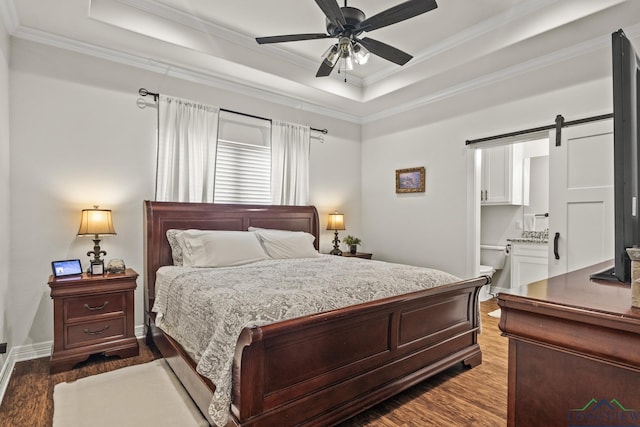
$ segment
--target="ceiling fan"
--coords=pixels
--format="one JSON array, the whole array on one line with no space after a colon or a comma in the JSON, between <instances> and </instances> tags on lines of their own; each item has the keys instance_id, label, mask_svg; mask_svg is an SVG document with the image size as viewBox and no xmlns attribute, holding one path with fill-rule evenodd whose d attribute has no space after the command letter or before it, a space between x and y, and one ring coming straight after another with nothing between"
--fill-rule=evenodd
<instances>
[{"instance_id":1,"label":"ceiling fan","mask_svg":"<svg viewBox=\"0 0 640 427\"><path fill-rule=\"evenodd\" d=\"M364 64L368 60L369 52L399 65L404 65L410 60L412 56L396 48L379 41L367 37L358 38L364 32L368 32L409 19L437 8L436 0L409 0L381 12L369 18L359 9L347 6L347 0L344 3L344 7L340 7L337 0L315 0L326 17L326 25L327 33L320 33L298 34L263 37L256 38L257 44L265 44L331 38L337 38L338 42L330 47L322 56L323 60L317 72L316 77L328 76L341 58L344 68L350 71L353 67L353 62Z\"/></svg>"}]
</instances>

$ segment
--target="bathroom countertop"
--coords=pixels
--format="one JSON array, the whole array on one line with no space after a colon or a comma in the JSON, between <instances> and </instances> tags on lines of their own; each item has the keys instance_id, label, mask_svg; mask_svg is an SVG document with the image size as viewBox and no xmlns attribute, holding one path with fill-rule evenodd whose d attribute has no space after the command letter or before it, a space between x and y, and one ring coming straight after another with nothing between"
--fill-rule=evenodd
<instances>
[{"instance_id":1,"label":"bathroom countertop","mask_svg":"<svg viewBox=\"0 0 640 427\"><path fill-rule=\"evenodd\" d=\"M548 242L548 238L541 238L527 237L523 237L521 238L514 238L508 239L506 240L510 243L524 243L543 244L547 244Z\"/></svg>"},{"instance_id":2,"label":"bathroom countertop","mask_svg":"<svg viewBox=\"0 0 640 427\"><path fill-rule=\"evenodd\" d=\"M549 233L547 229L543 231L524 231L521 237L515 238L509 238L505 240L510 243L525 243L544 244L548 244L548 239Z\"/></svg>"}]
</instances>

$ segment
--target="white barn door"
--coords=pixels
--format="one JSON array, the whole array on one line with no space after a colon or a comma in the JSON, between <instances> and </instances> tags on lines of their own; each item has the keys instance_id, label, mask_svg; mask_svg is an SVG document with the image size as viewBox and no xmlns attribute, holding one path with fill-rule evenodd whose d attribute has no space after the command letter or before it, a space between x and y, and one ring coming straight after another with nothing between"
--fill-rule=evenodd
<instances>
[{"instance_id":1,"label":"white barn door","mask_svg":"<svg viewBox=\"0 0 640 427\"><path fill-rule=\"evenodd\" d=\"M613 124L611 119L562 129L561 145L557 147L555 131L550 132L549 172L549 277L572 271L614 258L614 219Z\"/></svg>"}]
</instances>

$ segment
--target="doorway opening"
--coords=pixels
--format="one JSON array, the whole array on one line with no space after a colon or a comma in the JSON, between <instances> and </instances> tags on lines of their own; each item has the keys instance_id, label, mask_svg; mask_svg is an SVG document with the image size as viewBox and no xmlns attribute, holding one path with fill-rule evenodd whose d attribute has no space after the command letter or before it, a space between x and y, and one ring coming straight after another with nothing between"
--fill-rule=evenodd
<instances>
[{"instance_id":1,"label":"doorway opening","mask_svg":"<svg viewBox=\"0 0 640 427\"><path fill-rule=\"evenodd\" d=\"M474 220L477 225L477 238L475 244L477 257L476 268L478 275L492 275L492 285L481 293L481 299L489 299L499 292L518 286L523 280L547 278L547 261L549 194L549 142L548 135L545 131L545 135L528 135L476 147L474 166L479 195L473 210L476 214ZM526 244L525 259L520 246Z\"/></svg>"},{"instance_id":2,"label":"doorway opening","mask_svg":"<svg viewBox=\"0 0 640 427\"><path fill-rule=\"evenodd\" d=\"M469 212L470 236L468 240L468 270L480 275L480 244L495 243L501 245L506 242L490 238L486 228L487 216L482 214L491 203L496 201L512 208L497 208L518 210L512 206L521 206L521 215L510 212L512 223L511 231L517 233L508 238L504 233L504 240L510 245L509 258L505 264L510 270L508 287L504 270L501 278L497 277L490 290L492 294L502 291L519 292L524 289L515 290L535 281L577 270L584 267L611 260L613 256L614 205L613 136L613 124L609 116L597 116L592 118L575 121L561 130L541 131L535 137L531 137L526 141L543 140L548 142L548 160L543 167L544 160L522 154L522 158L530 157L528 163L523 163L522 169L529 172L529 186L523 185L523 192L520 196L507 193L511 199L501 199L485 193L486 184L481 181L487 173L482 171L484 149L503 146L511 147L512 154L519 150L517 143L522 141L507 138L497 139L490 145L473 144L470 152L468 189L473 192L469 198ZM536 202L532 205L531 184L539 188L548 187L548 209ZM549 172L544 177L534 178L530 172L547 167ZM539 252L532 253L531 239L539 239ZM547 237L540 235L526 233L545 233ZM526 173L521 180L526 183ZM518 232L522 233L520 240L517 236ZM522 133L518 133L518 138L523 138ZM527 196L525 188L530 188ZM543 251L546 246L546 259Z\"/></svg>"}]
</instances>

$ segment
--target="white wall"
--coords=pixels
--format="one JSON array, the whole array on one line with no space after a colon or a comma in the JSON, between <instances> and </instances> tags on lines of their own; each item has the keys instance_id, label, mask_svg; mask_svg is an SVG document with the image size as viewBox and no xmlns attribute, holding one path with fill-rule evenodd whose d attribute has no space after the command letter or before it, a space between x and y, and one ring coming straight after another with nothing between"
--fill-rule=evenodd
<instances>
[{"instance_id":1,"label":"white wall","mask_svg":"<svg viewBox=\"0 0 640 427\"><path fill-rule=\"evenodd\" d=\"M416 126L387 135L383 132L368 131L368 124L363 133L363 154L362 201L364 233L376 258L388 261L439 268L453 273L459 273L455 259L448 259L446 253L455 258L455 250L464 240L466 230L464 226L466 200L464 196L466 181L466 151L463 144L457 143L451 136L450 124L442 123L427 128ZM421 166L426 168L425 193L395 194L395 170ZM463 189L463 194L456 194L459 186Z\"/></svg>"},{"instance_id":2,"label":"white wall","mask_svg":"<svg viewBox=\"0 0 640 427\"><path fill-rule=\"evenodd\" d=\"M462 277L469 277L473 274L467 248L468 236L477 231L472 229L467 212L475 196L468 191L469 165L468 149L464 145L466 140L545 125L552 124L557 114L562 114L568 120L612 112L612 95L610 78L524 98L492 107L480 107L484 98L490 103L496 98L504 96L492 86L445 101L441 105L429 106L398 116L367 124L363 127L362 168L362 204L364 233L377 257L381 259L437 268L445 270ZM426 193L408 196L394 194L394 169L415 166L426 166ZM456 102L464 108L478 104L477 111L434 121L434 117L440 117L442 111L451 111Z\"/></svg>"},{"instance_id":3,"label":"white wall","mask_svg":"<svg viewBox=\"0 0 640 427\"><path fill-rule=\"evenodd\" d=\"M10 224L9 206L10 200L10 189L9 185L10 166L9 157L10 153L9 108L9 37L0 16L0 342L7 342L9 335L10 322L7 321L7 312L9 296L9 253L10 242L9 238ZM3 365L5 356L0 355L0 369Z\"/></svg>"},{"instance_id":4,"label":"white wall","mask_svg":"<svg viewBox=\"0 0 640 427\"><path fill-rule=\"evenodd\" d=\"M523 231L522 227L518 227L518 220L522 225L523 215L523 207L511 205L498 205L494 206L481 206L481 226L480 243L488 245L506 245L509 238L516 238L521 237Z\"/></svg>"},{"instance_id":5,"label":"white wall","mask_svg":"<svg viewBox=\"0 0 640 427\"><path fill-rule=\"evenodd\" d=\"M229 109L328 129L324 144L313 140L311 151L311 201L320 210L322 227L326 229L326 216L332 209L342 209L349 218L360 218L360 126L225 91L26 41L13 39L12 44L11 75L11 206L10 297L6 304L6 319L11 325L11 342L16 346L52 340L52 305L47 284L51 261L56 259L79 258L87 265L86 252L93 247L90 239L76 237L80 211L95 204L112 209L117 236L104 236L102 246L108 253L105 259L119 258L143 275L143 200L153 198L155 146L156 110L151 98L145 98L149 106L141 110L136 103L140 86L158 92L209 103ZM136 325L143 324L143 277L139 277L136 295ZM321 251L330 251L331 233L325 231L321 237ZM359 224L354 223L355 232L359 232Z\"/></svg>"}]
</instances>

